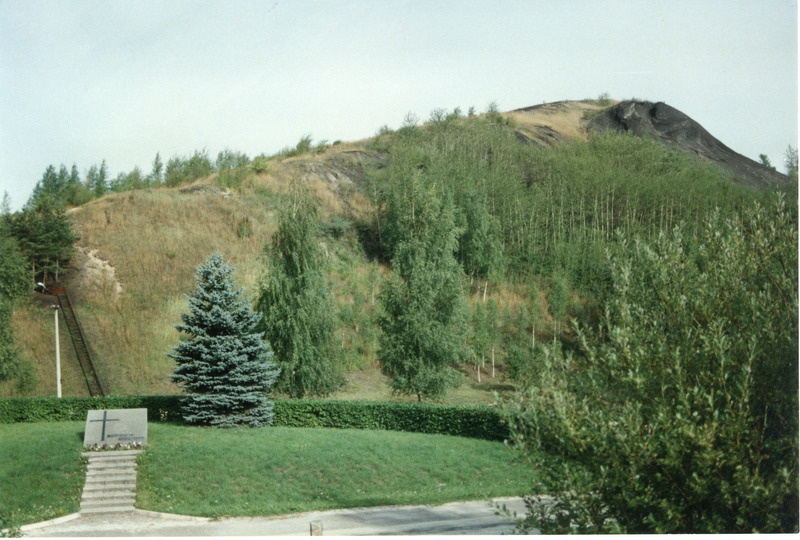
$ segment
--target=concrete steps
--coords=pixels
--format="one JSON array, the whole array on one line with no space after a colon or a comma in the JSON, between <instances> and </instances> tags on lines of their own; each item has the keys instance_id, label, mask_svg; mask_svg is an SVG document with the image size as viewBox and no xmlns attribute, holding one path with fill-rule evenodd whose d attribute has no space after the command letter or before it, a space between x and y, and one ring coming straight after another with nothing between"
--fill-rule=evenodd
<instances>
[{"instance_id":1,"label":"concrete steps","mask_svg":"<svg viewBox=\"0 0 800 540\"><path fill-rule=\"evenodd\" d=\"M80 514L89 514L133 511L136 497L136 459L142 450L131 450L129 451L115 451L83 452L83 456L88 458L88 463L85 483L81 500Z\"/></svg>"}]
</instances>

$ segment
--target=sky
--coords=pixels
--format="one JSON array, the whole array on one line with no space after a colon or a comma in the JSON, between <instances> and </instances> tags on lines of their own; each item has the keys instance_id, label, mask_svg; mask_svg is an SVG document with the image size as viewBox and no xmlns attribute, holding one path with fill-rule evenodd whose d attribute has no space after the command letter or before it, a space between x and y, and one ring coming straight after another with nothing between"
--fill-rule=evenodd
<instances>
[{"instance_id":1,"label":"sky","mask_svg":"<svg viewBox=\"0 0 800 540\"><path fill-rule=\"evenodd\" d=\"M398 129L409 112L425 121L434 109L485 111L491 102L506 111L547 102L600 97L662 101L691 116L727 146L755 160L763 153L782 171L787 146L798 147L798 88L797 1L784 0L263 0L0 0L0 196L7 191L13 211L23 207L48 165L77 165L81 175L105 159L111 179L137 167L149 174L157 152L163 161L205 150L213 160L221 150L271 155L310 134L314 142L354 141L375 135L382 126Z\"/></svg>"}]
</instances>

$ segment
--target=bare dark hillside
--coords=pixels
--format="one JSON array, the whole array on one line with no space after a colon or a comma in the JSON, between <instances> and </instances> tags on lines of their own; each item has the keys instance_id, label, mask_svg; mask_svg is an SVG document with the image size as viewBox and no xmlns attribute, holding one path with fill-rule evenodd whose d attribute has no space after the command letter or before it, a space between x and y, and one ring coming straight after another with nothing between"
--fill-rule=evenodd
<instances>
[{"instance_id":1,"label":"bare dark hillside","mask_svg":"<svg viewBox=\"0 0 800 540\"><path fill-rule=\"evenodd\" d=\"M629 100L618 103L593 118L588 125L589 132L611 130L631 133L638 136L655 138L668 146L678 148L693 155L717 164L731 175L733 182L759 189L781 184L789 181L786 176L738 153L728 147L712 135L697 122L682 112L662 102L634 101Z\"/></svg>"}]
</instances>

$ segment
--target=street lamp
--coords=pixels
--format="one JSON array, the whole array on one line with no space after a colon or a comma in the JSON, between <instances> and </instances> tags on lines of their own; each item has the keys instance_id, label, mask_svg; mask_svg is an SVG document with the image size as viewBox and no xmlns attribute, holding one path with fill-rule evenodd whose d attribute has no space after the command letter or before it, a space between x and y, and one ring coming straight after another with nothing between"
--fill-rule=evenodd
<instances>
[{"instance_id":1,"label":"street lamp","mask_svg":"<svg viewBox=\"0 0 800 540\"><path fill-rule=\"evenodd\" d=\"M54 304L51 307L54 313L55 333L55 346L56 368L57 398L62 398L61 379L60 352L59 334L58 315L59 306Z\"/></svg>"}]
</instances>

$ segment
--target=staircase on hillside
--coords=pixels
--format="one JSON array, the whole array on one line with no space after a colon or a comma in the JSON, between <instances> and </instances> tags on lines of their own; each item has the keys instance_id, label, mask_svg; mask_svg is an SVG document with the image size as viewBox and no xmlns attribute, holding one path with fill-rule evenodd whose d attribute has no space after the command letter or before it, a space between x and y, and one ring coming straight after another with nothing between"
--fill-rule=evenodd
<instances>
[{"instance_id":1,"label":"staircase on hillside","mask_svg":"<svg viewBox=\"0 0 800 540\"><path fill-rule=\"evenodd\" d=\"M93 365L92 359L85 339L77 318L66 291L60 292L56 295L65 321L70 334L76 355L86 381L91 397L104 396L105 394Z\"/></svg>"}]
</instances>

